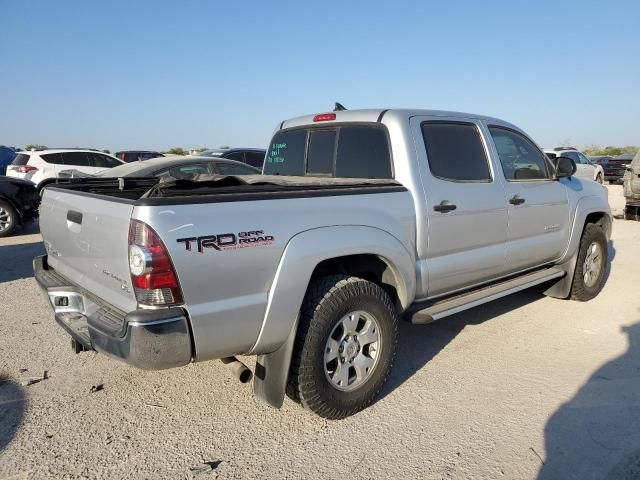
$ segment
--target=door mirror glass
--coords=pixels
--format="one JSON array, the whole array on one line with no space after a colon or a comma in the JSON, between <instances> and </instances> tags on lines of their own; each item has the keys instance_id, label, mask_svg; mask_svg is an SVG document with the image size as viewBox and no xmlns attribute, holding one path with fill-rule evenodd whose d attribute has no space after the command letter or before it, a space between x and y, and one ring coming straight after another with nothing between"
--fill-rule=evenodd
<instances>
[{"instance_id":1,"label":"door mirror glass","mask_svg":"<svg viewBox=\"0 0 640 480\"><path fill-rule=\"evenodd\" d=\"M561 156L556 159L556 174L558 178L570 177L574 175L576 171L577 167L575 162L570 158L563 156Z\"/></svg>"}]
</instances>

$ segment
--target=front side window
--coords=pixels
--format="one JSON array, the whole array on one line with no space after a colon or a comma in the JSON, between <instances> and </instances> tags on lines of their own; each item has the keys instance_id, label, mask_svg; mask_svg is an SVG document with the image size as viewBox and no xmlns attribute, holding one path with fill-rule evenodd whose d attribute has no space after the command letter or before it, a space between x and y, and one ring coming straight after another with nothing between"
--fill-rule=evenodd
<instances>
[{"instance_id":1,"label":"front side window","mask_svg":"<svg viewBox=\"0 0 640 480\"><path fill-rule=\"evenodd\" d=\"M506 180L511 181L544 180L553 178L553 173L545 154L528 139L524 136L512 130L500 127L489 126L489 129L499 157Z\"/></svg>"},{"instance_id":2,"label":"front side window","mask_svg":"<svg viewBox=\"0 0 640 480\"><path fill-rule=\"evenodd\" d=\"M579 152L577 153L580 160L580 163L587 165L591 164L590 160L583 154Z\"/></svg>"},{"instance_id":3,"label":"front side window","mask_svg":"<svg viewBox=\"0 0 640 480\"><path fill-rule=\"evenodd\" d=\"M73 166L86 166L84 167L90 166L89 160L87 152L62 152L62 160L64 165Z\"/></svg>"},{"instance_id":4,"label":"front side window","mask_svg":"<svg viewBox=\"0 0 640 480\"><path fill-rule=\"evenodd\" d=\"M99 168L112 168L122 164L121 163L105 155L98 153L89 153L90 161L91 166Z\"/></svg>"},{"instance_id":5,"label":"front side window","mask_svg":"<svg viewBox=\"0 0 640 480\"><path fill-rule=\"evenodd\" d=\"M434 176L444 180L470 182L491 182L491 176L487 157L478 128L474 124L468 123L435 121L422 123L422 131L430 170Z\"/></svg>"}]
</instances>

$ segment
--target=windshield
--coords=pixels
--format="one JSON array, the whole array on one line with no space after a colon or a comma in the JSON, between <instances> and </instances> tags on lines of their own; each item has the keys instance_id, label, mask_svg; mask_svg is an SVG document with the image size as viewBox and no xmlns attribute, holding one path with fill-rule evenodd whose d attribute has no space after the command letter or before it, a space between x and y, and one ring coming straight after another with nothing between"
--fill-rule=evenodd
<instances>
[{"instance_id":1,"label":"windshield","mask_svg":"<svg viewBox=\"0 0 640 480\"><path fill-rule=\"evenodd\" d=\"M121 165L108 169L99 172L94 175L100 177L119 177L128 176L140 170L148 168L149 164L147 160L147 162L137 162L129 163Z\"/></svg>"}]
</instances>

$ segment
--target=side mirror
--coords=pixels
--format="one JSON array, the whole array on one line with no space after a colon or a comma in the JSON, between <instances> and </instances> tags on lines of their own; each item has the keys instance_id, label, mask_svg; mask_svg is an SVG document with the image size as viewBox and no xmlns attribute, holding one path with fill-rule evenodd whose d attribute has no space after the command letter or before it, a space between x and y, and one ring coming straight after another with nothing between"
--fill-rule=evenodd
<instances>
[{"instance_id":1,"label":"side mirror","mask_svg":"<svg viewBox=\"0 0 640 480\"><path fill-rule=\"evenodd\" d=\"M556 159L556 174L558 178L570 177L574 175L577 169L576 164L573 160L567 157L561 156Z\"/></svg>"}]
</instances>

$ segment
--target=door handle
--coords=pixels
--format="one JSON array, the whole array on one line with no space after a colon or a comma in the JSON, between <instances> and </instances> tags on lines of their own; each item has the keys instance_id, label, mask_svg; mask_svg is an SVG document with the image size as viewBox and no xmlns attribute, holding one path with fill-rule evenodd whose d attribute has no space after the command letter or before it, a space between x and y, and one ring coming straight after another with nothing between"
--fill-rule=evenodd
<instances>
[{"instance_id":1,"label":"door handle","mask_svg":"<svg viewBox=\"0 0 640 480\"><path fill-rule=\"evenodd\" d=\"M433 207L433 210L439 212L444 213L452 211L456 209L457 205L453 204L449 201L448 200L444 200L439 203Z\"/></svg>"},{"instance_id":2,"label":"door handle","mask_svg":"<svg viewBox=\"0 0 640 480\"><path fill-rule=\"evenodd\" d=\"M83 218L83 214L80 212L72 210L68 210L67 215L67 221L81 225L82 223Z\"/></svg>"},{"instance_id":3,"label":"door handle","mask_svg":"<svg viewBox=\"0 0 640 480\"><path fill-rule=\"evenodd\" d=\"M516 194L509 200L509 203L515 205L521 205L521 204L525 203L525 199Z\"/></svg>"}]
</instances>

